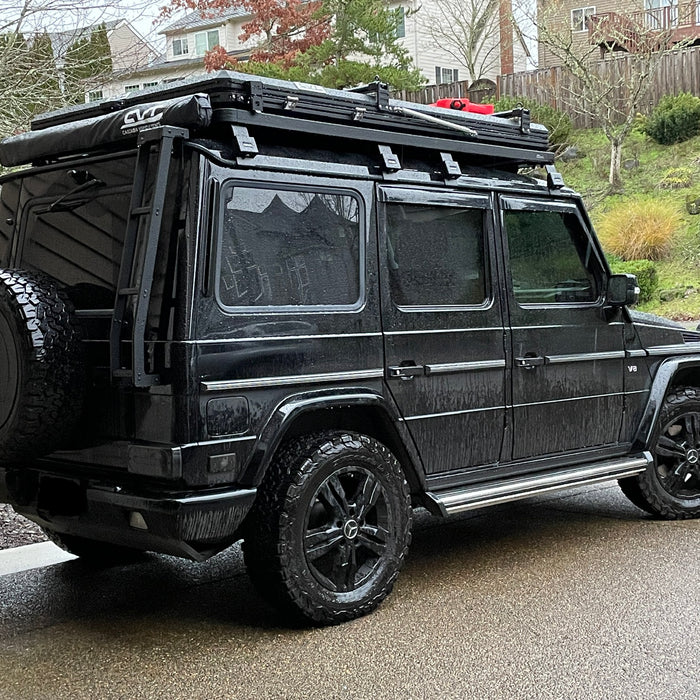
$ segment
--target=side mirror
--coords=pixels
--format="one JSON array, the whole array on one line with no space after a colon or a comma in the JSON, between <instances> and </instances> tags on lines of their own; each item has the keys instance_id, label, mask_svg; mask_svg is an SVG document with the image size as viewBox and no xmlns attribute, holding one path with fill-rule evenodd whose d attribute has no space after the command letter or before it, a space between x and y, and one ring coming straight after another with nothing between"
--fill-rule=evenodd
<instances>
[{"instance_id":1,"label":"side mirror","mask_svg":"<svg viewBox=\"0 0 700 700\"><path fill-rule=\"evenodd\" d=\"M635 274L623 273L621 274L612 274L608 280L606 300L608 306L613 307L629 306L636 304L639 298L640 290Z\"/></svg>"}]
</instances>

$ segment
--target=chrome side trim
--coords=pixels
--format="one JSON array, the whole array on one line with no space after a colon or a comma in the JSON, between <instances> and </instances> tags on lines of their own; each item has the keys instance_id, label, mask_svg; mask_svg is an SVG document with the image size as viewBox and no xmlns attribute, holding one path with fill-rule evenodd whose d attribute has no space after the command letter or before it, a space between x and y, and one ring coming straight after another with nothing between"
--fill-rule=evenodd
<instances>
[{"instance_id":1,"label":"chrome side trim","mask_svg":"<svg viewBox=\"0 0 700 700\"><path fill-rule=\"evenodd\" d=\"M432 364L425 365L425 375L440 374L444 374L484 370L498 368L505 368L506 364L505 360L487 360L483 361L462 362L454 363Z\"/></svg>"},{"instance_id":2,"label":"chrome side trim","mask_svg":"<svg viewBox=\"0 0 700 700\"><path fill-rule=\"evenodd\" d=\"M458 513L486 506L504 503L569 488L573 486L590 484L619 479L639 473L645 470L652 460L651 454L645 451L641 456L610 460L577 468L560 470L536 476L514 479L489 485L456 489L443 493L429 492L428 496L436 503L444 515Z\"/></svg>"},{"instance_id":3,"label":"chrome side trim","mask_svg":"<svg viewBox=\"0 0 700 700\"><path fill-rule=\"evenodd\" d=\"M374 369L372 370L360 370L344 372L294 375L244 379L201 382L200 387L205 392L238 390L315 383L353 381L358 380L382 378L384 374L383 369Z\"/></svg>"},{"instance_id":4,"label":"chrome side trim","mask_svg":"<svg viewBox=\"0 0 700 700\"><path fill-rule=\"evenodd\" d=\"M444 329L418 330L394 331L385 331L384 335L389 336L412 335L445 334L448 333L464 333L490 331L497 331L502 333L506 328L502 326L494 326L492 327L466 328Z\"/></svg>"},{"instance_id":5,"label":"chrome side trim","mask_svg":"<svg viewBox=\"0 0 700 700\"><path fill-rule=\"evenodd\" d=\"M631 358L638 357L646 357L647 355L647 351L643 349L637 349L633 350L628 350L626 351L627 357Z\"/></svg>"},{"instance_id":6,"label":"chrome side trim","mask_svg":"<svg viewBox=\"0 0 700 700\"><path fill-rule=\"evenodd\" d=\"M215 439L178 445L178 448L182 449L208 446L215 445L222 445L234 442L240 442L253 441L257 439L258 435L245 435L247 436L231 437L226 437Z\"/></svg>"},{"instance_id":7,"label":"chrome side trim","mask_svg":"<svg viewBox=\"0 0 700 700\"><path fill-rule=\"evenodd\" d=\"M201 506L240 500L252 502L257 493L257 489L243 489L221 493L198 495L172 499L171 502L176 503L182 506Z\"/></svg>"},{"instance_id":8,"label":"chrome side trim","mask_svg":"<svg viewBox=\"0 0 700 700\"><path fill-rule=\"evenodd\" d=\"M692 344L682 344L659 346L654 346L647 348L647 351L650 356L688 354L695 354L700 353L700 343L694 343Z\"/></svg>"},{"instance_id":9,"label":"chrome side trim","mask_svg":"<svg viewBox=\"0 0 700 700\"><path fill-rule=\"evenodd\" d=\"M566 324L549 324L535 325L515 326L511 326L510 329L514 331L519 330L531 330L554 329L581 328L574 323L568 323ZM624 322L617 321L606 324L608 327L624 325Z\"/></svg>"},{"instance_id":10,"label":"chrome side trim","mask_svg":"<svg viewBox=\"0 0 700 700\"><path fill-rule=\"evenodd\" d=\"M211 339L193 340L181 341L185 344L202 345L224 345L236 343L246 343L274 341L307 340L326 339L382 337L382 332L369 332L367 333L326 334L291 335L269 336L257 336L217 339Z\"/></svg>"},{"instance_id":11,"label":"chrome side trim","mask_svg":"<svg viewBox=\"0 0 700 700\"><path fill-rule=\"evenodd\" d=\"M474 413L479 412L502 410L506 410L506 406L497 406L493 407L489 407L469 409L429 414L410 416L402 418L401 420L408 421L436 418Z\"/></svg>"},{"instance_id":12,"label":"chrome side trim","mask_svg":"<svg viewBox=\"0 0 700 700\"><path fill-rule=\"evenodd\" d=\"M623 359L626 355L625 350L619 351L596 352L588 353L580 353L564 355L558 355L546 356L545 359L548 364L558 364L576 362L596 361L614 359Z\"/></svg>"},{"instance_id":13,"label":"chrome side trim","mask_svg":"<svg viewBox=\"0 0 700 700\"><path fill-rule=\"evenodd\" d=\"M605 394L570 397L566 397L557 399L527 403L513 404L513 408L518 408L541 405L548 404L554 404L562 402L570 402L619 396L624 397L624 396L634 392L611 392Z\"/></svg>"}]
</instances>

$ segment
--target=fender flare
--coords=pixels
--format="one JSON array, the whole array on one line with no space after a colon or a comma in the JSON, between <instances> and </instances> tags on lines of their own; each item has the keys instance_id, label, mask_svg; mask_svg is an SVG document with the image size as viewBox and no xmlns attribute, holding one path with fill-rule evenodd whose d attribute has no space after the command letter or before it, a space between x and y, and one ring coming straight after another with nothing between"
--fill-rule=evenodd
<instances>
[{"instance_id":1,"label":"fender flare","mask_svg":"<svg viewBox=\"0 0 700 700\"><path fill-rule=\"evenodd\" d=\"M260 432L253 451L238 481L242 485L256 487L260 484L275 453L296 421L302 416L313 411L328 409L341 409L358 407L378 409L386 415L388 425L395 431L397 440L403 447L404 455L396 455L405 468L411 470L412 474L406 475L410 482L411 475L421 489L425 491L425 481L423 465L408 430L401 420L397 408L382 395L365 389L354 390L350 389L345 391L323 392L312 395L307 394L288 397L275 408L263 428Z\"/></svg>"},{"instance_id":2,"label":"fender flare","mask_svg":"<svg viewBox=\"0 0 700 700\"><path fill-rule=\"evenodd\" d=\"M648 399L633 442L634 446L645 450L649 448L653 432L668 388L676 374L681 370L694 367L700 368L700 355L692 355L680 358L672 358L662 361L658 368L651 387Z\"/></svg>"}]
</instances>

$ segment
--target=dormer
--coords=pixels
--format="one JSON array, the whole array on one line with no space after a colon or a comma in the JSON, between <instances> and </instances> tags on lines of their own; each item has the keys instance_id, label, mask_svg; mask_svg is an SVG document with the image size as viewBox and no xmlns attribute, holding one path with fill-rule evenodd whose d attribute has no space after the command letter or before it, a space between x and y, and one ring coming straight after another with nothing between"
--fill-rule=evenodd
<instances>
[{"instance_id":1,"label":"dormer","mask_svg":"<svg viewBox=\"0 0 700 700\"><path fill-rule=\"evenodd\" d=\"M165 28L159 33L166 35L166 61L173 61L202 59L206 53L218 45L230 52L241 48L241 44L238 38L241 32L241 24L249 19L249 15L241 8L236 8L214 17L207 17L196 11L189 14Z\"/></svg>"}]
</instances>

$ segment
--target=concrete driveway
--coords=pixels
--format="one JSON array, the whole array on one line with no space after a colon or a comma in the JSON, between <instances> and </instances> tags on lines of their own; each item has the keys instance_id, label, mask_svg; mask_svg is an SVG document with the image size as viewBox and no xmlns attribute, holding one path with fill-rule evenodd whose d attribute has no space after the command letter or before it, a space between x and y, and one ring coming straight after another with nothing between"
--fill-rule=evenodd
<instances>
[{"instance_id":1,"label":"concrete driveway","mask_svg":"<svg viewBox=\"0 0 700 700\"><path fill-rule=\"evenodd\" d=\"M238 546L202 565L151 555L139 564L95 571L76 561L0 577L0 698L436 698L700 698L700 521L663 522L650 519L628 503L613 484L500 507L442 521L418 514L411 554L393 594L374 615L338 627L321 629L288 629L256 596L247 579Z\"/></svg>"}]
</instances>

